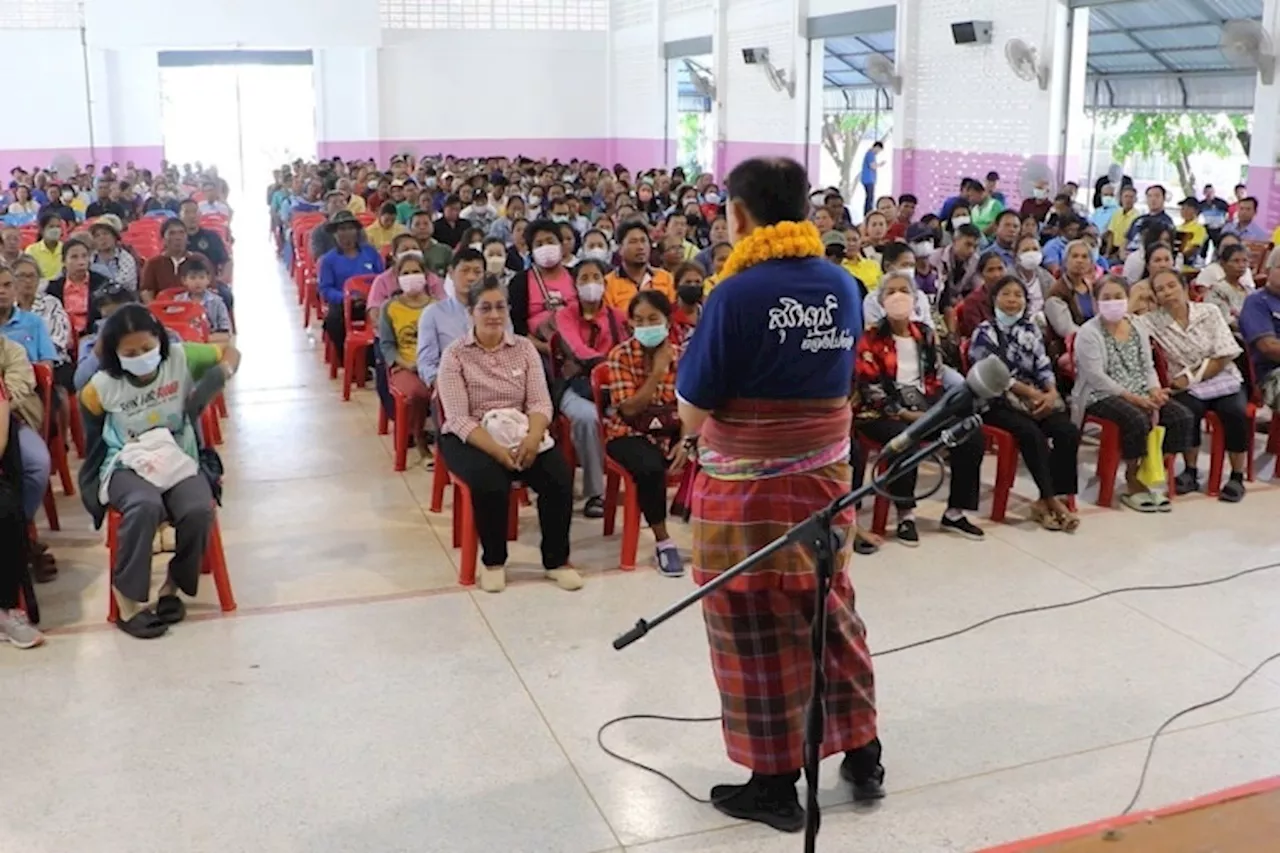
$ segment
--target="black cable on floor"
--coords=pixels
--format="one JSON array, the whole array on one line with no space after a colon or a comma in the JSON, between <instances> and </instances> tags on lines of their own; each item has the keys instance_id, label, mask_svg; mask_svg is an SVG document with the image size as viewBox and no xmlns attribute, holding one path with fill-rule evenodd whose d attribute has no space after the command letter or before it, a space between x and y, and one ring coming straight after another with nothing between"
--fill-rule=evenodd
<instances>
[{"instance_id":1,"label":"black cable on floor","mask_svg":"<svg viewBox=\"0 0 1280 853\"><path fill-rule=\"evenodd\" d=\"M874 658L919 648L963 635L977 629L1012 617L1069 608L1115 595L1136 592L1172 591L1206 587L1229 582L1253 574L1280 569L1280 562L1253 567L1206 580L1167 584L1137 585L1112 589L1070 601L1019 609L998 614L954 631L873 653ZM702 804L710 804L712 800L696 796L665 772L620 754L604 744L604 732L618 723L634 720L648 720L684 723L699 723L720 722L722 716L688 717L653 714L631 714L612 719L600 726L597 732L597 744L603 752L617 760L665 780L692 801ZM1228 692L1216 698L1183 709L1165 721L1152 735L1137 787L1131 800L1121 815L1127 815L1136 804L1143 789L1157 740L1172 723L1190 713L1225 701L1233 696L1255 675L1268 664L1280 658L1279 651L1260 663Z\"/></svg>"}]
</instances>

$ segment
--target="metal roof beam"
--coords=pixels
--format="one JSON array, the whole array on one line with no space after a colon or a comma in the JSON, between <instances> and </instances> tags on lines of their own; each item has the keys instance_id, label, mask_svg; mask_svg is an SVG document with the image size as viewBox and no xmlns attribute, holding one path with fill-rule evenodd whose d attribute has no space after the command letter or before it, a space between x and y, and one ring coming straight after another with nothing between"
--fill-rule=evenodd
<instances>
[{"instance_id":1,"label":"metal roof beam","mask_svg":"<svg viewBox=\"0 0 1280 853\"><path fill-rule=\"evenodd\" d=\"M1130 35L1134 32L1173 31L1192 29L1201 29L1215 25L1218 21L1211 21L1150 26L1131 28L1122 28L1115 24L1114 19L1107 18L1107 22L1113 29L1090 30L1090 36L1117 35ZM1098 10L1098 14L1106 17L1102 10Z\"/></svg>"},{"instance_id":2,"label":"metal roof beam","mask_svg":"<svg viewBox=\"0 0 1280 853\"><path fill-rule=\"evenodd\" d=\"M1164 53L1171 53L1194 52L1209 50L1216 50L1220 45L1216 43L1211 45L1189 46L1170 47L1164 48L1158 47L1147 49L1131 49L1107 51L1092 50L1088 52L1091 57L1104 57L1148 54L1153 52Z\"/></svg>"},{"instance_id":3,"label":"metal roof beam","mask_svg":"<svg viewBox=\"0 0 1280 853\"><path fill-rule=\"evenodd\" d=\"M854 40L866 47L870 51L875 54L883 56L891 60L894 59L890 53L877 49L860 36L855 36Z\"/></svg>"},{"instance_id":4,"label":"metal roof beam","mask_svg":"<svg viewBox=\"0 0 1280 853\"><path fill-rule=\"evenodd\" d=\"M1133 30L1126 34L1133 41L1141 48L1145 50L1151 58L1169 72L1177 72L1177 68L1155 53L1148 43L1141 39ZM1106 23L1113 27L1118 27L1119 25L1104 9L1094 9L1092 14L1096 15Z\"/></svg>"},{"instance_id":5,"label":"metal roof beam","mask_svg":"<svg viewBox=\"0 0 1280 853\"><path fill-rule=\"evenodd\" d=\"M835 54L828 54L839 61L850 70L863 75L863 71L845 59L843 55Z\"/></svg>"}]
</instances>

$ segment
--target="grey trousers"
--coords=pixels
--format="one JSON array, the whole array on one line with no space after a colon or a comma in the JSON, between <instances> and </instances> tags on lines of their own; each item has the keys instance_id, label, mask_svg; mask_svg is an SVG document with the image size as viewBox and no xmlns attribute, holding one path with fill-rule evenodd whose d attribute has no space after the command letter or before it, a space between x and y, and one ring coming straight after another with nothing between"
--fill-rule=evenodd
<instances>
[{"instance_id":1,"label":"grey trousers","mask_svg":"<svg viewBox=\"0 0 1280 853\"><path fill-rule=\"evenodd\" d=\"M597 411L593 401L580 396L570 388L565 388L560 401L560 412L570 420L572 439L578 463L583 469L583 492L585 498L600 497L604 491L604 463Z\"/></svg>"},{"instance_id":2,"label":"grey trousers","mask_svg":"<svg viewBox=\"0 0 1280 853\"><path fill-rule=\"evenodd\" d=\"M169 566L169 578L188 596L195 596L213 519L213 499L208 482L202 474L189 477L162 494L158 488L128 469L118 469L111 476L108 488L109 505L121 513L122 519L118 529L115 564L112 568L113 586L131 600L142 603L150 599L153 539L159 525L167 519L175 528L176 550Z\"/></svg>"}]
</instances>

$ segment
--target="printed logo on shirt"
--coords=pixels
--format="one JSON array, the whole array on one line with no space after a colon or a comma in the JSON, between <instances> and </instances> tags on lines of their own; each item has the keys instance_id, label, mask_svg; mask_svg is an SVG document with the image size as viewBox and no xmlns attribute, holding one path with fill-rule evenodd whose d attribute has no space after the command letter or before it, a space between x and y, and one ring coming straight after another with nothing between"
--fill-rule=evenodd
<instances>
[{"instance_id":1,"label":"printed logo on shirt","mask_svg":"<svg viewBox=\"0 0 1280 853\"><path fill-rule=\"evenodd\" d=\"M791 297L780 297L777 307L769 309L769 329L779 331L779 343L786 343L789 331L803 330L804 336L800 343L800 350L813 353L825 350L853 350L854 338L850 329L840 329L836 327L834 317L839 308L839 299L833 294L828 294L821 306L807 305Z\"/></svg>"}]
</instances>

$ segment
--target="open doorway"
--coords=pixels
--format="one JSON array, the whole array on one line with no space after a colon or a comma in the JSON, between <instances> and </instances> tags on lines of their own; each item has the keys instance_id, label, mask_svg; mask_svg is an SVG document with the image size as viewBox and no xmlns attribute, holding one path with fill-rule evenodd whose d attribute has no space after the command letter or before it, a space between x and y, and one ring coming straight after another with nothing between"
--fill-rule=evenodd
<instances>
[{"instance_id":1,"label":"open doorway","mask_svg":"<svg viewBox=\"0 0 1280 853\"><path fill-rule=\"evenodd\" d=\"M712 109L714 86L710 69L712 57L708 54L669 60L669 74L675 85L674 98L669 98L669 139L674 142L676 164L685 168L687 174L694 175L711 170L715 136Z\"/></svg>"},{"instance_id":2,"label":"open doorway","mask_svg":"<svg viewBox=\"0 0 1280 853\"><path fill-rule=\"evenodd\" d=\"M272 169L295 158L313 159L316 155L315 94L310 52L287 53L271 62L244 52L229 51L206 53L170 52L161 53L162 126L166 159L180 167L186 163L214 164L234 193L243 193L248 199L258 199L270 181Z\"/></svg>"}]
</instances>

